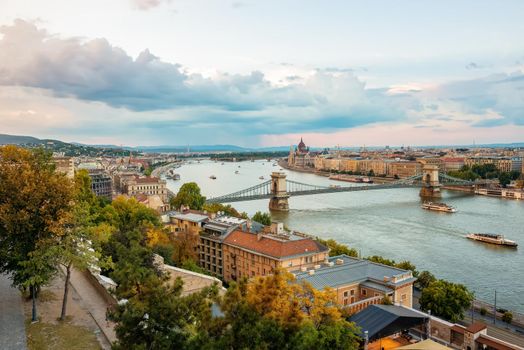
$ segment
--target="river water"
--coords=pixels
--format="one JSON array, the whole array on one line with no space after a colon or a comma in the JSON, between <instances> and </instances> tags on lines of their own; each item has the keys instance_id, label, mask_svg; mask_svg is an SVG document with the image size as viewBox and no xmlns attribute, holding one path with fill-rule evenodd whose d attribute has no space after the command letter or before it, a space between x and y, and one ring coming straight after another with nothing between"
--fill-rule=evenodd
<instances>
[{"instance_id":1,"label":"river water","mask_svg":"<svg viewBox=\"0 0 524 350\"><path fill-rule=\"evenodd\" d=\"M495 289L497 293L497 306L524 313L524 201L510 200L480 196L451 191L443 191L443 202L455 206L459 212L452 214L428 211L420 208L421 202L417 190L408 188L359 192L340 193L293 197L289 199L290 211L286 213L272 213L273 220L282 221L291 229L326 238L332 238L359 250L363 256L379 255L399 261L408 260L414 263L419 271L429 270L438 277L464 284L473 291L478 299L493 303ZM193 181L198 183L204 195L209 198L234 192L268 180L272 171L280 171L280 166L273 166L273 162L261 161L233 163L226 162L222 164L210 161L193 162L175 170L182 176L180 181L167 180L169 189L176 192L183 183ZM471 232L501 233L521 244L520 249L514 249L484 244L466 239L465 235ZM331 180L318 175L284 170L288 179L310 184L328 186L333 184L348 186L353 184ZM258 211L268 211L268 200L231 203L235 208L251 215ZM214 174L217 180L209 179Z\"/></svg>"}]
</instances>

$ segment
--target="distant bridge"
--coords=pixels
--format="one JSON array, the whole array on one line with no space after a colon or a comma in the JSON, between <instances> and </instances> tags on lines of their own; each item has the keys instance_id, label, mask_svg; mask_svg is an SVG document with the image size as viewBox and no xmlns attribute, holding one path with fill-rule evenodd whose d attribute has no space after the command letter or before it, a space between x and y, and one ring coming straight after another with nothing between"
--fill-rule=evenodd
<instances>
[{"instance_id":1,"label":"distant bridge","mask_svg":"<svg viewBox=\"0 0 524 350\"><path fill-rule=\"evenodd\" d=\"M347 186L321 186L308 184L291 180L286 180L286 174L279 172L273 172L270 180L245 189L221 196L208 199L207 203L226 203L265 199L270 199L269 209L274 210L285 211L289 210L288 199L291 196L298 196L333 193L378 190L402 188L421 188L420 195L424 197L440 197L440 188L442 185L451 186L472 186L482 183L458 179L437 171L438 167L434 165L426 165L423 170L423 174L418 175L385 184L373 185Z\"/></svg>"}]
</instances>

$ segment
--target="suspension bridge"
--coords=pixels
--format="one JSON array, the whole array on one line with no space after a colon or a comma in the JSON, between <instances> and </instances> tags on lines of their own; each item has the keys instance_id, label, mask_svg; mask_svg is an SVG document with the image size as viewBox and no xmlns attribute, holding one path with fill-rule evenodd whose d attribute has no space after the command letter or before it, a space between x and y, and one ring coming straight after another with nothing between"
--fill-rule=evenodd
<instances>
[{"instance_id":1,"label":"suspension bridge","mask_svg":"<svg viewBox=\"0 0 524 350\"><path fill-rule=\"evenodd\" d=\"M350 186L323 186L313 185L286 179L285 173L279 172L273 172L269 180L248 188L228 194L208 199L207 203L226 203L265 199L270 199L269 210L285 211L289 210L288 198L292 196L299 196L331 193L379 190L403 188L421 188L420 193L421 197L438 198L441 196L440 189L442 185L449 186L473 186L481 183L469 181L452 177L438 171L438 167L434 165L425 165L422 174L385 184Z\"/></svg>"}]
</instances>

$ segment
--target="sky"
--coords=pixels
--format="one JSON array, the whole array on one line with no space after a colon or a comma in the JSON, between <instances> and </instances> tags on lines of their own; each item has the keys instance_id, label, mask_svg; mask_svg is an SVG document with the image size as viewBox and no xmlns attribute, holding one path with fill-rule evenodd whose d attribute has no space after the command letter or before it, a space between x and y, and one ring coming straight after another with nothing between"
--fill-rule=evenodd
<instances>
[{"instance_id":1,"label":"sky","mask_svg":"<svg viewBox=\"0 0 524 350\"><path fill-rule=\"evenodd\" d=\"M250 147L278 146L296 144L302 136L306 144L318 147L470 144L524 142L524 0L369 0L365 1L255 0L234 1L218 0L0 0L0 133L32 136L93 144L156 145L231 144Z\"/></svg>"}]
</instances>

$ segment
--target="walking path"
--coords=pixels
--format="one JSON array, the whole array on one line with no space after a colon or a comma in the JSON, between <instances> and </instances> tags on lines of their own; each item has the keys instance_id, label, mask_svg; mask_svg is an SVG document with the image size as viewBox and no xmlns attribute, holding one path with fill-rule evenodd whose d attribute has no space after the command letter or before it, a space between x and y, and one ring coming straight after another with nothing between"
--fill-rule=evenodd
<instances>
[{"instance_id":1,"label":"walking path","mask_svg":"<svg viewBox=\"0 0 524 350\"><path fill-rule=\"evenodd\" d=\"M114 328L114 324L106 319L106 311L110 305L106 301L94 287L83 273L73 268L71 275L70 283L82 300L85 306L109 342L112 343L117 340Z\"/></svg>"},{"instance_id":2,"label":"walking path","mask_svg":"<svg viewBox=\"0 0 524 350\"><path fill-rule=\"evenodd\" d=\"M27 350L25 326L25 319L21 295L19 291L11 286L11 281L7 275L0 274L0 343L3 350Z\"/></svg>"}]
</instances>

